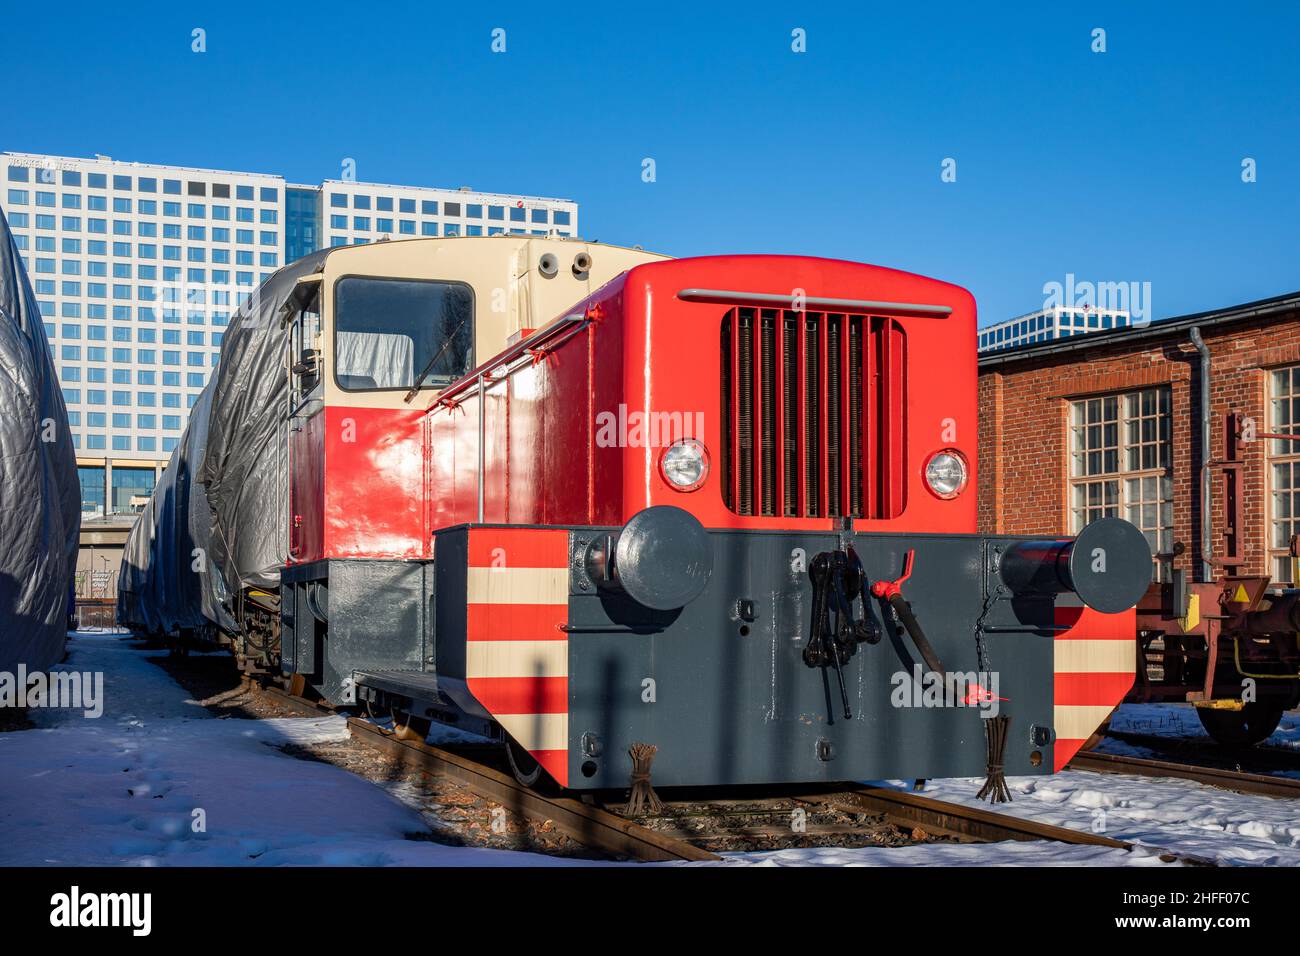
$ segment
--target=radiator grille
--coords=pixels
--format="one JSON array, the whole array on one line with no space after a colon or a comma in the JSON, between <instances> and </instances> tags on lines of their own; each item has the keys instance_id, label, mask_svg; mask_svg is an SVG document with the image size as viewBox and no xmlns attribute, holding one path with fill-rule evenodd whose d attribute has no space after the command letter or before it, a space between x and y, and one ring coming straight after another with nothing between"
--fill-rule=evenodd
<instances>
[{"instance_id":1,"label":"radiator grille","mask_svg":"<svg viewBox=\"0 0 1300 956\"><path fill-rule=\"evenodd\" d=\"M749 516L889 518L902 512L904 480L904 416L905 334L897 320L869 315L739 307L725 314L721 329L724 499L732 512Z\"/></svg>"}]
</instances>

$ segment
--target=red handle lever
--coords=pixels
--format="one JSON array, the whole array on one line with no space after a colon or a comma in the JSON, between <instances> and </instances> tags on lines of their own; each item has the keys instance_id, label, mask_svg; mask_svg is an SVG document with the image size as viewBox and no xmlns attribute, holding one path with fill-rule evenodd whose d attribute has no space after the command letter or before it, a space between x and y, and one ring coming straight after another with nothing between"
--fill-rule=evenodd
<instances>
[{"instance_id":1,"label":"red handle lever","mask_svg":"<svg viewBox=\"0 0 1300 956\"><path fill-rule=\"evenodd\" d=\"M894 596L901 594L901 586L910 577L913 568L914 550L910 548L906 553L904 561L903 573L900 577L892 581L879 580L872 583L871 590L872 594L876 597L888 600Z\"/></svg>"}]
</instances>

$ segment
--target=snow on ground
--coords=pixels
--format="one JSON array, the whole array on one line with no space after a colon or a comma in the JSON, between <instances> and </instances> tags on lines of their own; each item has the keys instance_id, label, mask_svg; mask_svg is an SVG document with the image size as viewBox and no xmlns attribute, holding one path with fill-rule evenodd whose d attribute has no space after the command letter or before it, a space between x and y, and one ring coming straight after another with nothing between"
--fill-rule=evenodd
<instances>
[{"instance_id":1,"label":"snow on ground","mask_svg":"<svg viewBox=\"0 0 1300 956\"><path fill-rule=\"evenodd\" d=\"M1065 845L1045 842L1009 842L1001 844L930 844L893 848L815 848L726 855L727 863L763 866L930 866L953 867L988 866L1164 866L1157 853L1134 852L1103 847Z\"/></svg>"},{"instance_id":2,"label":"snow on ground","mask_svg":"<svg viewBox=\"0 0 1300 956\"><path fill-rule=\"evenodd\" d=\"M1209 738L1192 704L1125 704L1120 706L1111 721L1111 728L1116 731L1167 736ZM1283 714L1279 728L1259 746L1300 749L1300 712L1290 711Z\"/></svg>"},{"instance_id":3,"label":"snow on ground","mask_svg":"<svg viewBox=\"0 0 1300 956\"><path fill-rule=\"evenodd\" d=\"M1079 830L1090 831L1155 849L1165 849L1226 864L1300 866L1300 814L1295 800L1237 794L1188 781L1069 770L1051 777L1008 777L1013 803L996 806L996 811ZM929 782L924 795L967 805L981 805L975 796L983 781L979 779L957 779Z\"/></svg>"},{"instance_id":4,"label":"snow on ground","mask_svg":"<svg viewBox=\"0 0 1300 956\"><path fill-rule=\"evenodd\" d=\"M1014 802L993 807L996 811L1084 831L1092 831L1139 845L1148 852L1136 853L1092 847L1063 847L1034 843L1003 845L990 860L987 846L926 846L887 850L801 850L748 855L749 860L776 863L868 864L985 865L1159 865L1159 849L1236 865L1300 865L1300 806L1293 800L1236 794L1187 781L1073 771L1046 777L1009 777ZM1122 704L1110 724L1115 730L1172 736L1207 736L1191 704ZM971 778L928 782L924 795L972 806L988 806L974 797L984 780ZM1300 713L1287 712L1275 734L1262 746L1300 747ZM1106 752L1155 756L1149 751L1108 739L1098 748ZM883 784L908 789L911 783L895 781ZM876 854L888 854L882 862Z\"/></svg>"},{"instance_id":5,"label":"snow on ground","mask_svg":"<svg viewBox=\"0 0 1300 956\"><path fill-rule=\"evenodd\" d=\"M428 832L419 815L370 782L329 764L293 758L274 748L287 743L305 744L347 738L346 721L341 717L252 720L214 718L158 667L119 635L78 633L70 658L60 669L105 673L105 712L99 719L87 719L78 711L31 711L37 729L0 734L0 865L477 865L562 864L566 861L522 853L451 847L406 838ZM203 811L206 832L195 832L195 809Z\"/></svg>"},{"instance_id":6,"label":"snow on ground","mask_svg":"<svg viewBox=\"0 0 1300 956\"><path fill-rule=\"evenodd\" d=\"M80 711L34 710L35 729L0 734L0 865L585 865L538 854L440 845L410 836L427 834L427 827L399 781L381 787L330 764L293 758L276 747L346 739L346 721L339 717L248 720L214 718L148 658L163 653L138 650L123 634L79 632L70 643L70 659L59 669L103 672L106 686L103 717L87 720ZM1013 778L1011 812L1086 829L1098 808L1106 811L1106 832L1112 836L1241 863L1300 863L1300 824L1292 823L1291 803L1210 791L1196 785L1071 772L1054 778ZM943 844L892 849L812 849L729 855L724 865L1160 865L1155 853L1048 844L1007 843L995 847ZM926 793L970 804L980 781L960 780L931 784ZM204 827L197 827L195 810L202 810Z\"/></svg>"}]
</instances>

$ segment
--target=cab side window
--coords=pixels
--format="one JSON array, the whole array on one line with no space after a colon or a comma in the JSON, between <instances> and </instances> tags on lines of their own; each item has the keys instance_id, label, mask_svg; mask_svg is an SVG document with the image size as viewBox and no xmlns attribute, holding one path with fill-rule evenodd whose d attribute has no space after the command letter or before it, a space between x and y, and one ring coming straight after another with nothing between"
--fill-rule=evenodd
<instances>
[{"instance_id":1,"label":"cab side window","mask_svg":"<svg viewBox=\"0 0 1300 956\"><path fill-rule=\"evenodd\" d=\"M335 286L335 312L334 373L339 386L348 391L410 389L419 377L422 384L437 388L447 385L473 368L474 305L472 289L464 283L418 280L345 277Z\"/></svg>"}]
</instances>

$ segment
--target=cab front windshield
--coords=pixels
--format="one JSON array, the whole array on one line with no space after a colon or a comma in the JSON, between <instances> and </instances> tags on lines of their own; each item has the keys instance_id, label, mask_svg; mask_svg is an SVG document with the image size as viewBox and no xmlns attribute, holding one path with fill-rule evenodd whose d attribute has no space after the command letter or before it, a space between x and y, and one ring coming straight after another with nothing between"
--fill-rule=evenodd
<instances>
[{"instance_id":1,"label":"cab front windshield","mask_svg":"<svg viewBox=\"0 0 1300 956\"><path fill-rule=\"evenodd\" d=\"M423 371L419 384L439 388L451 383L473 368L473 293L464 283L418 280L345 277L335 287L335 374L339 387L350 392L412 388Z\"/></svg>"}]
</instances>

